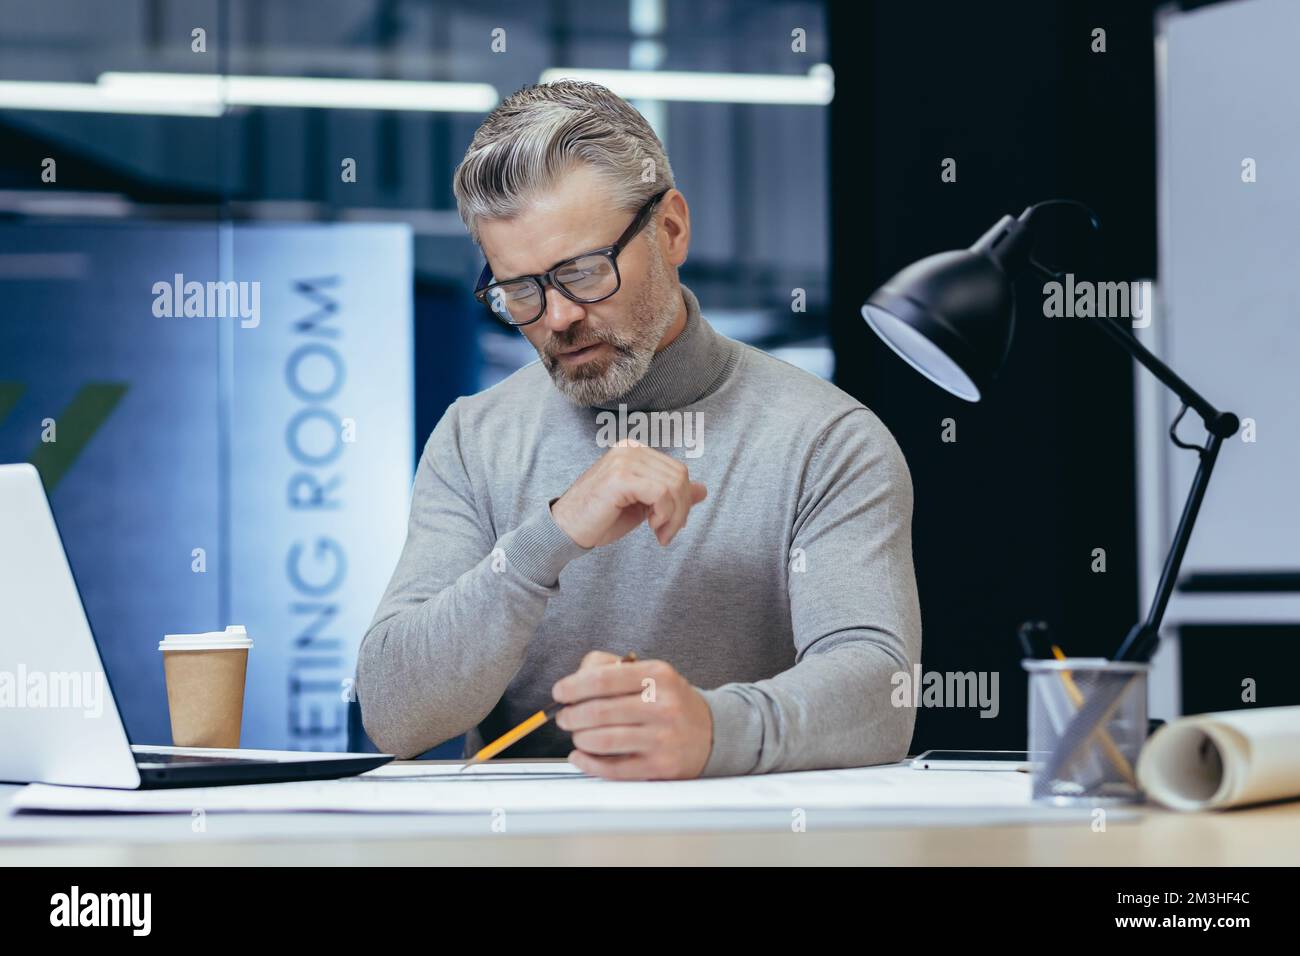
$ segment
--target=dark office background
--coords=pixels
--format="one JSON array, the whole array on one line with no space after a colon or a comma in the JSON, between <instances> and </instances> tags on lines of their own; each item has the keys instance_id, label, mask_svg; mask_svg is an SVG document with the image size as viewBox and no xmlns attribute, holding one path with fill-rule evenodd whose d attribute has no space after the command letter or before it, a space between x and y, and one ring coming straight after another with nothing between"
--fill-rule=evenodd
<instances>
[{"instance_id":1,"label":"dark office background","mask_svg":"<svg viewBox=\"0 0 1300 956\"><path fill-rule=\"evenodd\" d=\"M1064 212L1048 260L1081 277L1153 278L1156 265L1155 116L1153 3L1113 2L921 2L832 3L829 23L837 94L831 106L832 277L831 318L838 384L877 412L897 436L909 462L915 486L914 548L924 619L924 662L926 671L999 671L1004 705L998 720L982 720L974 710L921 709L913 747L1019 748L1025 740L1024 676L1015 632L1024 620L1046 620L1069 654L1110 654L1138 616L1132 361L1084 321L1042 319L1040 289L1021 283L1015 343L1001 379L979 404L964 403L929 384L876 340L857 313L864 296L903 266L930 253L968 246L1004 214L1016 215L1034 201L1065 196L1089 203L1103 222L1098 244L1082 220ZM941 162L956 159L957 182L941 182ZM1091 52L1092 30L1106 29L1106 53ZM1092 571L1095 548L1105 548L1106 573ZM956 442L941 441L944 419L955 420Z\"/></svg>"}]
</instances>

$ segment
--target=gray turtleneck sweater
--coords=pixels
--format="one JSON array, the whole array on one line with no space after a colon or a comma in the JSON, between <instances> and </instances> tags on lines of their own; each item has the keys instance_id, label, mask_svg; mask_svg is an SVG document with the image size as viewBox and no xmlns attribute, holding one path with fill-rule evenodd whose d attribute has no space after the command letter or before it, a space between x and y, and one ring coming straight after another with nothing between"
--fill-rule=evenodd
<instances>
[{"instance_id":1,"label":"gray turtleneck sweater","mask_svg":"<svg viewBox=\"0 0 1300 956\"><path fill-rule=\"evenodd\" d=\"M410 758L464 732L470 753L553 701L549 689L593 648L668 661L701 692L713 715L713 742L705 776L865 765L898 760L907 753L916 714L909 706L895 706L895 674L910 673L920 658L921 628L911 549L912 486L906 463L890 432L872 412L830 383L716 332L701 315L695 296L683 287L687 324L628 393L600 407L575 407L555 388L541 362L532 362L501 383L451 404L426 443L415 478L407 542L359 653L356 687L366 730L381 750ZM709 493L666 549L644 524L612 544L588 550L556 526L548 506L618 439L629 434L682 461ZM509 748L503 756L566 756L571 736L551 722Z\"/></svg>"}]
</instances>

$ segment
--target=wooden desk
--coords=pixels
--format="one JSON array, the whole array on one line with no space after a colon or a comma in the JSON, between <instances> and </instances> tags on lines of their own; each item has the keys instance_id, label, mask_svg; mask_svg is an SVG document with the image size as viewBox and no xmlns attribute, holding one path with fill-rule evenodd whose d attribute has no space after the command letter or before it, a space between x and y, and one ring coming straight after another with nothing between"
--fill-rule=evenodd
<instances>
[{"instance_id":1,"label":"wooden desk","mask_svg":"<svg viewBox=\"0 0 1300 956\"><path fill-rule=\"evenodd\" d=\"M718 831L601 832L555 835L434 836L402 834L399 821L392 836L257 840L185 838L123 842L111 818L96 818L94 839L7 839L0 830L0 866L63 865L428 865L915 865L1144 866L1295 865L1300 859L1300 800L1249 809L1214 813L1182 814L1151 807L1139 808L1140 821L1112 824L1102 833L1085 825L1023 824L976 827L818 827L813 816L805 833L782 830ZM52 835L59 825L56 819L46 829Z\"/></svg>"}]
</instances>

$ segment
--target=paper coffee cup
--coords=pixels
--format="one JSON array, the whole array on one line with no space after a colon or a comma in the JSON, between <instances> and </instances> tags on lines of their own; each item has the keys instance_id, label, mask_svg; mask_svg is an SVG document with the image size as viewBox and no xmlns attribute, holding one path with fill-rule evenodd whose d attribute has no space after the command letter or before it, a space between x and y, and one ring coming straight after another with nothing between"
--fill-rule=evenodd
<instances>
[{"instance_id":1,"label":"paper coffee cup","mask_svg":"<svg viewBox=\"0 0 1300 956\"><path fill-rule=\"evenodd\" d=\"M193 634L166 635L158 646L163 655L173 746L185 747L239 748L248 653L253 644L242 626L231 626L222 631Z\"/></svg>"}]
</instances>

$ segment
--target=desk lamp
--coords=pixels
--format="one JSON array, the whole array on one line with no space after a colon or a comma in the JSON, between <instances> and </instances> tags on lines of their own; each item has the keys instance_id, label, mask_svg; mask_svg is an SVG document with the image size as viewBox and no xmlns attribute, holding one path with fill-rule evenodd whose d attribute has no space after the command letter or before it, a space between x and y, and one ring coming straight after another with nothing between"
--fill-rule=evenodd
<instances>
[{"instance_id":1,"label":"desk lamp","mask_svg":"<svg viewBox=\"0 0 1300 956\"><path fill-rule=\"evenodd\" d=\"M1015 316L1013 283L1022 276L1035 273L1055 281L1065 276L1042 265L1032 255L1044 208L1066 206L1086 213L1094 230L1101 229L1096 215L1083 204L1070 200L1051 200L1030 206L1017 218L1004 216L969 248L930 255L904 268L871 295L860 309L866 322L891 350L933 383L965 401L979 402L1005 362L1014 333ZM1153 656L1159 640L1158 633L1213 468L1223 441L1238 432L1238 416L1215 408L1147 348L1128 329L1107 317L1092 317L1092 324L1128 353L1178 396L1183 405L1168 430L1174 445L1198 453L1199 463L1147 616L1131 628L1112 659L1145 662ZM1208 434L1203 446L1185 443L1176 432L1189 407L1199 415Z\"/></svg>"}]
</instances>

